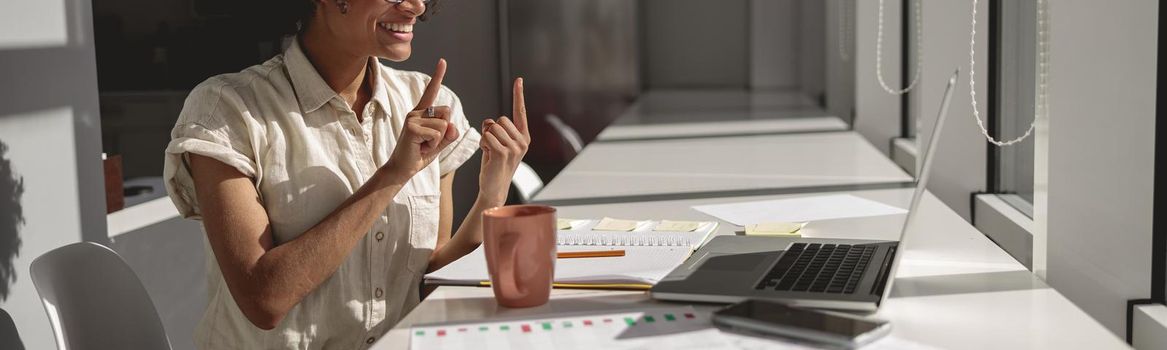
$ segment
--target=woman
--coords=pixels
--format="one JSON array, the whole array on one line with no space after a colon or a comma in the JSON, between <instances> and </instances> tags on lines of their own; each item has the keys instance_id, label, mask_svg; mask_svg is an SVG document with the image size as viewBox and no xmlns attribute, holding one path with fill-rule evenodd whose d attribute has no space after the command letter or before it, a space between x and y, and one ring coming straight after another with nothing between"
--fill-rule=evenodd
<instances>
[{"instance_id":1,"label":"woman","mask_svg":"<svg viewBox=\"0 0 1167 350\"><path fill-rule=\"evenodd\" d=\"M480 212L505 203L511 177L529 144L521 78L514 83L514 121L504 117L482 123L482 136L468 124L456 95L441 85L446 63L439 60L433 79L421 73L398 71L380 64L377 57L400 62L411 56L412 27L426 11L426 0L314 0L301 22L298 37L282 55L238 73L212 77L192 91L172 132L164 173L170 195L183 216L202 219L207 237L210 303L196 334L196 343L204 349L352 349L370 345L418 303L420 276L474 250L482 240ZM480 147L484 151L478 198L456 235L452 235L452 185L456 169Z\"/></svg>"}]
</instances>

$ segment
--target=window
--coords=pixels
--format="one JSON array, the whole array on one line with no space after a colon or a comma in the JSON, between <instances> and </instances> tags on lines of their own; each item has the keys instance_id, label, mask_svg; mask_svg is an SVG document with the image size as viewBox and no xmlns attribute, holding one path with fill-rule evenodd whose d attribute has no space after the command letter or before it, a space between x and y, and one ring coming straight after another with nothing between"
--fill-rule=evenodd
<instances>
[{"instance_id":1,"label":"window","mask_svg":"<svg viewBox=\"0 0 1167 350\"><path fill-rule=\"evenodd\" d=\"M1036 1L1014 1L994 0L990 12L996 14L995 19L990 25L995 29L992 34L996 45L991 45L991 77L988 83L991 87L988 118L989 129L998 140L1010 140L1025 134L1030 127L1035 115L1037 80L1037 17ZM1000 194L1000 198L1032 219L1034 173L1034 140L1030 138L1010 146L1000 147L989 145L990 165L989 191Z\"/></svg>"},{"instance_id":2,"label":"window","mask_svg":"<svg viewBox=\"0 0 1167 350\"><path fill-rule=\"evenodd\" d=\"M898 62L886 59L892 55L883 51L885 61L881 68L891 65L898 65L900 73L898 85L883 89L908 89L905 93L899 94L900 114L900 129L897 137L892 140L890 155L893 161L911 175L915 176L918 167L917 156L916 134L919 128L918 121L918 104L919 94L914 92L919 86L923 67L918 66L921 54L919 41L921 33L922 7L921 0L899 0L899 21L890 20L894 2L885 0L887 13L876 13L887 21L884 25L884 35L891 36L898 31L900 45ZM885 36L878 40L888 40ZM893 30L897 27L901 30Z\"/></svg>"},{"instance_id":3,"label":"window","mask_svg":"<svg viewBox=\"0 0 1167 350\"><path fill-rule=\"evenodd\" d=\"M1013 140L1027 133L1034 119L1037 101L1037 1L992 0L989 4L989 73L985 82L989 89L987 107L982 110L990 134L1000 141ZM1034 228L1033 212L1034 192L1034 138L1030 137L1008 146L998 146L987 142L987 193L975 195L973 223L981 231L1024 265L1032 269L1034 264L1033 247L1035 243L1033 236Z\"/></svg>"},{"instance_id":4,"label":"window","mask_svg":"<svg viewBox=\"0 0 1167 350\"><path fill-rule=\"evenodd\" d=\"M125 191L125 206L130 207L167 196L162 183L163 153L170 139L170 132L191 89L204 80L217 74L235 72L264 61L282 51L283 32L290 29L261 2L236 3L218 0L172 0L141 2L125 0L95 0L93 4L95 52L97 65L103 151L120 162Z\"/></svg>"}]
</instances>

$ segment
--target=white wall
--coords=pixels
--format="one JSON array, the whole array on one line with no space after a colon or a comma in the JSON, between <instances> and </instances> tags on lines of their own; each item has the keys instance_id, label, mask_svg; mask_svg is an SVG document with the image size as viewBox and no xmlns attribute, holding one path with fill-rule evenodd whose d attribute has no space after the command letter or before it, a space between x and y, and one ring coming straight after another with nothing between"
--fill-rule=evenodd
<instances>
[{"instance_id":1,"label":"white wall","mask_svg":"<svg viewBox=\"0 0 1167 350\"><path fill-rule=\"evenodd\" d=\"M941 142L937 151L929 187L932 192L967 221L971 221L971 194L986 190L987 158L986 142L973 120L969 92L969 39L972 6L969 0L936 0L923 2L923 70L919 88L911 95L909 109L921 122L923 131L931 130L943 95L946 82L957 67L961 68L961 76L955 89L949 112L949 119L941 136ZM977 97L983 117L987 115L988 49L988 0L978 2L977 52L976 63ZM926 142L929 135L921 131L917 139Z\"/></svg>"},{"instance_id":2,"label":"white wall","mask_svg":"<svg viewBox=\"0 0 1167 350\"><path fill-rule=\"evenodd\" d=\"M901 96L889 94L880 87L876 75L876 47L878 10L878 1L855 1L856 9L856 41L854 58L855 74L855 98L856 114L853 127L872 144L886 154L889 154L890 139L901 136ZM883 51L883 68L882 72L885 82L893 89L902 89L901 14L902 0L885 0Z\"/></svg>"},{"instance_id":3,"label":"white wall","mask_svg":"<svg viewBox=\"0 0 1167 350\"><path fill-rule=\"evenodd\" d=\"M1125 331L1126 300L1149 297L1153 206L1156 73L1158 14L1158 1L1051 1L1049 5L1050 25L1050 46L1048 150L1047 164L1038 164L1038 175L1043 165L1048 167L1048 178L1034 180L1040 183L1048 180L1048 195L1038 196L1038 227L1048 237L1046 281L1120 337Z\"/></svg>"},{"instance_id":4,"label":"white wall","mask_svg":"<svg viewBox=\"0 0 1167 350\"><path fill-rule=\"evenodd\" d=\"M21 226L0 228L0 235L6 235L0 248L0 265L10 266L15 274L15 281L0 281L10 293L0 301L0 307L14 319L20 339L1 339L0 347L9 348L20 342L27 349L53 349L55 345L47 317L29 277L29 265L33 259L47 251L69 243L85 240L104 241L106 236L104 194L100 155L101 147L98 114L90 2L81 0L5 1L0 2L0 139L9 149L3 157L10 161L12 174L8 179L0 179L0 184L11 185L14 178L23 180L23 193L17 202L5 197L5 215L13 215L18 207L24 221Z\"/></svg>"},{"instance_id":5,"label":"white wall","mask_svg":"<svg viewBox=\"0 0 1167 350\"><path fill-rule=\"evenodd\" d=\"M17 1L7 1L0 6L0 26L0 49L19 48L32 48L61 47L68 45L68 20L64 1L38 1L34 4L17 4Z\"/></svg>"}]
</instances>

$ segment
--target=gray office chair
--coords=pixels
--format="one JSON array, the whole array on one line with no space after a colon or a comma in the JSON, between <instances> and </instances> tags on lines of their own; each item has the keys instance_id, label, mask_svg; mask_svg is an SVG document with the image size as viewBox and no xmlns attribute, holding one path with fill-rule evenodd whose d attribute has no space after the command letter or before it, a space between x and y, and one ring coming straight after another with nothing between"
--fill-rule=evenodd
<instances>
[{"instance_id":1,"label":"gray office chair","mask_svg":"<svg viewBox=\"0 0 1167 350\"><path fill-rule=\"evenodd\" d=\"M51 323L58 348L62 350L106 349L171 349L165 330L148 294L136 275L118 254L103 245L87 242L81 242L61 247L48 252L35 259L31 265L31 278L40 296Z\"/></svg>"},{"instance_id":2,"label":"gray office chair","mask_svg":"<svg viewBox=\"0 0 1167 350\"><path fill-rule=\"evenodd\" d=\"M535 170L526 163L520 162L512 179L512 184L516 189L522 203L529 203L533 198L545 185ZM546 114L545 119L556 131L559 135L561 140L567 147L568 154L564 154L569 160L579 153L583 147L583 143L582 139L576 131L557 116L553 114Z\"/></svg>"},{"instance_id":3,"label":"gray office chair","mask_svg":"<svg viewBox=\"0 0 1167 350\"><path fill-rule=\"evenodd\" d=\"M518 192L520 203L529 203L533 198L545 185L534 169L524 162L520 162L512 178L512 184Z\"/></svg>"},{"instance_id":4,"label":"gray office chair","mask_svg":"<svg viewBox=\"0 0 1167 350\"><path fill-rule=\"evenodd\" d=\"M567 159L569 160L582 151L584 144L583 140L575 129L568 125L560 118L553 114L546 114L545 119L557 132L560 136L562 141L566 144L572 153L567 155Z\"/></svg>"}]
</instances>

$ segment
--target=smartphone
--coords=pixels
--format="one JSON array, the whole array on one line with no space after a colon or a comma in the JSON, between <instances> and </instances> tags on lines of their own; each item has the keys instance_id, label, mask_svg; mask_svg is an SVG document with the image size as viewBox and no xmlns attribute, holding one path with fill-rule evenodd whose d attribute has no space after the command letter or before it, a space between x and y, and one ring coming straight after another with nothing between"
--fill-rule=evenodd
<instances>
[{"instance_id":1,"label":"smartphone","mask_svg":"<svg viewBox=\"0 0 1167 350\"><path fill-rule=\"evenodd\" d=\"M775 302L756 300L748 300L727 307L714 313L712 320L714 324L729 328L795 339L846 348L856 348L876 340L890 332L890 322L878 320L871 320L845 314L825 312L809 309L794 307Z\"/></svg>"}]
</instances>

